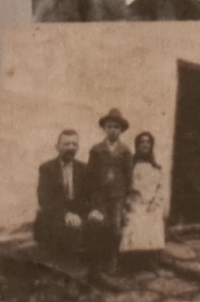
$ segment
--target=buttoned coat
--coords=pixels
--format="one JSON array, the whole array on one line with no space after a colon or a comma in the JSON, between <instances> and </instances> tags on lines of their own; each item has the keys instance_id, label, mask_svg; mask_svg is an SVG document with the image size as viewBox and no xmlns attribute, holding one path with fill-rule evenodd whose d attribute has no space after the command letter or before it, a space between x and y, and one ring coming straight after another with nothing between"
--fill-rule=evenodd
<instances>
[{"instance_id":1,"label":"buttoned coat","mask_svg":"<svg viewBox=\"0 0 200 302\"><path fill-rule=\"evenodd\" d=\"M132 156L130 151L128 147L120 141L118 143L115 150L111 152L106 141L103 141L92 148L90 152L89 163L88 167L90 175L91 201L91 207L105 213L107 212L108 200L115 200L124 199L128 193L131 187L132 181Z\"/></svg>"},{"instance_id":2,"label":"buttoned coat","mask_svg":"<svg viewBox=\"0 0 200 302\"><path fill-rule=\"evenodd\" d=\"M74 160L73 165L73 180L74 200L69 200L67 196L64 184L63 179L61 163L58 157L41 165L39 169L39 179L37 192L39 205L39 209L35 225L35 237L37 241L45 240L49 237L53 238L54 237L62 237L63 233L66 227L64 219L67 212L71 212L79 215L82 219L87 211L87 168L85 164L79 161Z\"/></svg>"}]
</instances>

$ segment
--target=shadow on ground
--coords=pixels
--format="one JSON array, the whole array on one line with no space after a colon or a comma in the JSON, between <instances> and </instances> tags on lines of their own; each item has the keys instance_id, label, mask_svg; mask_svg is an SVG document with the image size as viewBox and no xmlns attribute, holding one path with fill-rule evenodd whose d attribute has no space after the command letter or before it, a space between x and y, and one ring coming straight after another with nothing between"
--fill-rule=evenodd
<instances>
[{"instance_id":1,"label":"shadow on ground","mask_svg":"<svg viewBox=\"0 0 200 302\"><path fill-rule=\"evenodd\" d=\"M182 272L172 265L178 261L182 263L196 263L195 268L199 263L199 273L200 271L200 239L195 239L189 240L188 238L183 242L168 242L161 265L156 273L136 269L135 271L134 266L128 271L121 270L120 277L121 282L124 286L124 290L118 293L111 292L94 284L92 286L87 280L87 267L84 262L78 263L74 263L69 259L51 254L50 252L39 248L37 244L33 240L31 224L25 224L10 233L9 236L2 236L0 243L0 302L71 302L67 299L66 292L67 283L73 278L79 286L80 290L80 296L79 301L86 302L123 302L127 301L136 302L160 302L196 301L200 300L199 280L198 276Z\"/></svg>"}]
</instances>

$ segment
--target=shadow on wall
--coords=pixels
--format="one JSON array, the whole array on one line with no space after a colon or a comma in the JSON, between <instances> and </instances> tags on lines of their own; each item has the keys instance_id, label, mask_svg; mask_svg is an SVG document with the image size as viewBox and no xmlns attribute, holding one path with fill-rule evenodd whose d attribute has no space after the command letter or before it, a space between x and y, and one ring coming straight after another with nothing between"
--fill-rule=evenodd
<instances>
[{"instance_id":1,"label":"shadow on wall","mask_svg":"<svg viewBox=\"0 0 200 302\"><path fill-rule=\"evenodd\" d=\"M133 21L148 21L171 20L200 20L200 0L135 0L131 1L123 0L84 0L86 1L78 0L32 0L33 15L36 22L75 22L108 21L118 21L122 20Z\"/></svg>"}]
</instances>

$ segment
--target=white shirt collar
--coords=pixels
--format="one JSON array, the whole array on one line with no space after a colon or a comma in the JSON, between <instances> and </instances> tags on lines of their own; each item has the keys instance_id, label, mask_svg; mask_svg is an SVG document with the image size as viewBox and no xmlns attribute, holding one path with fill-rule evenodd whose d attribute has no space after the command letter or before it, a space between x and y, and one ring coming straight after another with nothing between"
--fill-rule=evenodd
<instances>
[{"instance_id":1,"label":"white shirt collar","mask_svg":"<svg viewBox=\"0 0 200 302\"><path fill-rule=\"evenodd\" d=\"M62 168L67 167L65 166L72 167L73 165L73 161L71 161L67 163L63 161L62 160L61 158L60 160L61 166Z\"/></svg>"},{"instance_id":2,"label":"white shirt collar","mask_svg":"<svg viewBox=\"0 0 200 302\"><path fill-rule=\"evenodd\" d=\"M110 142L107 138L106 141L108 147L111 152L115 151L115 150L119 143L119 140L115 141L117 142L111 143Z\"/></svg>"}]
</instances>

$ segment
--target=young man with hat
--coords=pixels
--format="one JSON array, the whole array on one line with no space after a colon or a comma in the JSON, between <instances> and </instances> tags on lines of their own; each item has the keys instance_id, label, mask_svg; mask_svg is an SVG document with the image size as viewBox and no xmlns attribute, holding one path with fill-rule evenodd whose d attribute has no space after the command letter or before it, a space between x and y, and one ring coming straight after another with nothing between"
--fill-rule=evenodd
<instances>
[{"instance_id":1,"label":"young man with hat","mask_svg":"<svg viewBox=\"0 0 200 302\"><path fill-rule=\"evenodd\" d=\"M132 156L129 149L120 139L120 135L128 129L129 125L128 121L122 117L121 112L117 109L112 109L108 114L99 120L99 124L103 129L106 134L105 140L92 148L90 152L89 164L91 191L91 210L88 216L89 225L88 236L88 247L91 264L91 271L94 276L104 276L106 280L111 280L115 272L117 261L117 255L121 236L121 232L123 221L123 214L126 196L128 195L132 182Z\"/></svg>"}]
</instances>

